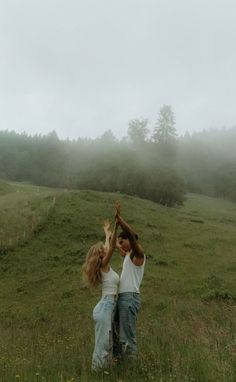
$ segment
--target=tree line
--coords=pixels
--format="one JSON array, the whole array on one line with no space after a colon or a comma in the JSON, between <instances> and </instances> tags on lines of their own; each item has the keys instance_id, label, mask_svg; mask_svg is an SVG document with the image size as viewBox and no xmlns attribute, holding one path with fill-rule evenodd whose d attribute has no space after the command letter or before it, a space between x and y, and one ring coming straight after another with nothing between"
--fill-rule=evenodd
<instances>
[{"instance_id":1,"label":"tree line","mask_svg":"<svg viewBox=\"0 0 236 382\"><path fill-rule=\"evenodd\" d=\"M27 181L38 185L76 189L88 189L113 192L120 192L149 199L167 206L184 203L185 193L189 191L214 196L227 198L236 201L236 154L234 148L236 140L236 128L204 131L199 133L187 134L182 137L177 137L175 126L175 116L170 105L164 105L160 110L156 124L150 131L148 120L143 118L134 119L129 122L126 136L120 140L116 139L111 130L106 131L102 136L96 139L79 138L75 140L60 140L54 130L46 136L38 135L30 136L7 131L0 131L0 178L17 181Z\"/></svg>"}]
</instances>

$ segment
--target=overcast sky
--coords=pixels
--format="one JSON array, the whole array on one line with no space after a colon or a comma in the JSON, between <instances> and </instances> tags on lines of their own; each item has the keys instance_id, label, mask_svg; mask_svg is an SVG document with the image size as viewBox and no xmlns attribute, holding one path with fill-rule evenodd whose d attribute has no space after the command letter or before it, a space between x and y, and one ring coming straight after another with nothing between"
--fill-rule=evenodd
<instances>
[{"instance_id":1,"label":"overcast sky","mask_svg":"<svg viewBox=\"0 0 236 382\"><path fill-rule=\"evenodd\" d=\"M0 130L13 130L30 134L40 133L45 134L55 129L60 138L96 137L101 135L110 128L118 138L126 135L129 119L142 117L148 118L150 129L155 123L160 107L164 104L171 104L176 116L176 126L178 134L222 126L230 127L236 125L236 4L235 0L0 0Z\"/></svg>"}]
</instances>

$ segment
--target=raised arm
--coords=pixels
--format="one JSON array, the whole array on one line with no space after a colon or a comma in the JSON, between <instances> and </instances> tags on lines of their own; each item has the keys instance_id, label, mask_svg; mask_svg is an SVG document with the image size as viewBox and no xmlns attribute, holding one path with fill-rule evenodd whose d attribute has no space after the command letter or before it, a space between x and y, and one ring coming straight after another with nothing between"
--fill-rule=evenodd
<instances>
[{"instance_id":1,"label":"raised arm","mask_svg":"<svg viewBox=\"0 0 236 382\"><path fill-rule=\"evenodd\" d=\"M113 233L112 233L110 241L108 250L107 251L105 256L103 257L102 262L102 269L105 269L108 265L114 252L116 248L117 233L118 225L116 222L115 227Z\"/></svg>"},{"instance_id":2,"label":"raised arm","mask_svg":"<svg viewBox=\"0 0 236 382\"><path fill-rule=\"evenodd\" d=\"M129 224L122 218L120 214L121 212L121 207L120 202L116 202L116 222L120 225L123 230L124 231L128 233L130 237L130 244L133 251L135 257L142 259L144 258L144 253L143 249L139 243L138 244L137 239L138 235L137 234Z\"/></svg>"},{"instance_id":3,"label":"raised arm","mask_svg":"<svg viewBox=\"0 0 236 382\"><path fill-rule=\"evenodd\" d=\"M105 240L104 247L107 251L109 249L110 245L110 240L112 235L111 228L111 224L109 220L105 220L103 224L103 227L105 235Z\"/></svg>"}]
</instances>

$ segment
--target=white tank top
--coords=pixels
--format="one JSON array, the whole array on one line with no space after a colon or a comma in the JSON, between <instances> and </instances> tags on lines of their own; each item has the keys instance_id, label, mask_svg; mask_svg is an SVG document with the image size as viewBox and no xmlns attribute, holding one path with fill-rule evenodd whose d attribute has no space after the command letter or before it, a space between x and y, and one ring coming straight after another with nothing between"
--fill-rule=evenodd
<instances>
[{"instance_id":1,"label":"white tank top","mask_svg":"<svg viewBox=\"0 0 236 382\"><path fill-rule=\"evenodd\" d=\"M105 272L101 271L102 277L102 295L103 297L107 295L116 295L117 293L118 286L119 280L119 276L116 272L115 273L111 267L110 266L110 270L107 272Z\"/></svg>"},{"instance_id":2,"label":"white tank top","mask_svg":"<svg viewBox=\"0 0 236 382\"><path fill-rule=\"evenodd\" d=\"M136 266L132 261L130 257L130 251L125 257L123 264L122 272L120 278L119 293L132 292L136 293L140 293L140 286L142 281L146 259L146 257L144 254L144 261L142 265L140 266Z\"/></svg>"}]
</instances>

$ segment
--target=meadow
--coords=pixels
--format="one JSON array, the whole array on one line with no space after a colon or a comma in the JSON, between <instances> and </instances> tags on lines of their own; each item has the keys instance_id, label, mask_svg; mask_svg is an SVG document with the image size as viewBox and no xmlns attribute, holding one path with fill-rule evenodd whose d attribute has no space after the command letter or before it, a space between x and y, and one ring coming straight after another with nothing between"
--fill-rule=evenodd
<instances>
[{"instance_id":1,"label":"meadow","mask_svg":"<svg viewBox=\"0 0 236 382\"><path fill-rule=\"evenodd\" d=\"M202 195L189 194L183 207L168 208L149 201L121 194L86 191L58 190L17 183L8 183L1 181L0 187L0 382L70 382L75 381L88 382L103 381L122 382L147 381L170 382L236 382L236 205L226 200L210 198ZM88 249L92 244L103 239L102 223L104 219L114 217L114 203L116 199L121 200L124 217L138 232L147 257L146 269L141 291L142 295L142 306L138 320L138 337L139 353L138 360L133 363L127 362L95 375L90 370L94 336L92 316L92 309L100 297L100 290L88 290L81 280L81 268ZM113 257L112 266L116 271L121 272L122 260L117 252Z\"/></svg>"}]
</instances>

